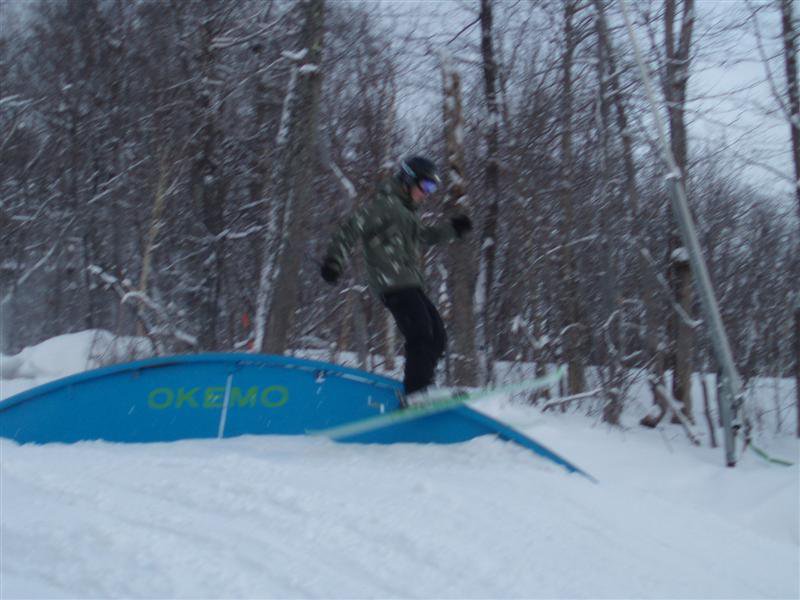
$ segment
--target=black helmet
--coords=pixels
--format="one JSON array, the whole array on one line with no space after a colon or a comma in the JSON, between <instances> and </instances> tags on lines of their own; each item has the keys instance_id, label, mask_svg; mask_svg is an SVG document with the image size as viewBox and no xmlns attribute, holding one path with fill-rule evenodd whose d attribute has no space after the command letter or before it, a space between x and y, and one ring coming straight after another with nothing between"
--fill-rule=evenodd
<instances>
[{"instance_id":1,"label":"black helmet","mask_svg":"<svg viewBox=\"0 0 800 600\"><path fill-rule=\"evenodd\" d=\"M412 156L401 161L398 176L399 180L409 187L416 185L420 185L422 181L431 182L433 189L439 185L440 181L435 164L429 159L421 156Z\"/></svg>"}]
</instances>

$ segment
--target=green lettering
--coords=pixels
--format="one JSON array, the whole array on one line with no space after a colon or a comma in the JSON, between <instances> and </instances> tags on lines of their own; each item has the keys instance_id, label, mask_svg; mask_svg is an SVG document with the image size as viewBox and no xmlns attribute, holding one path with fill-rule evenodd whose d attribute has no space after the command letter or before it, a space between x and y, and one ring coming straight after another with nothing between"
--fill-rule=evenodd
<instances>
[{"instance_id":1,"label":"green lettering","mask_svg":"<svg viewBox=\"0 0 800 600\"><path fill-rule=\"evenodd\" d=\"M192 408L198 408L198 404L196 398L195 400L194 395L200 389L196 387L189 390L188 391L181 387L182 388L178 388L178 392L177 399L175 403L175 408L182 408L184 403L187 401Z\"/></svg>"},{"instance_id":2,"label":"green lettering","mask_svg":"<svg viewBox=\"0 0 800 600\"><path fill-rule=\"evenodd\" d=\"M250 406L251 407L255 407L258 394L258 387L256 386L248 388L246 396L242 396L242 390L237 387L232 387L231 404L236 405L240 407Z\"/></svg>"},{"instance_id":3,"label":"green lettering","mask_svg":"<svg viewBox=\"0 0 800 600\"><path fill-rule=\"evenodd\" d=\"M148 405L151 409L160 410L168 408L173 403L173 391L165 387L157 388L151 391L148 396ZM159 400L159 396L163 396L163 399Z\"/></svg>"},{"instance_id":4,"label":"green lettering","mask_svg":"<svg viewBox=\"0 0 800 600\"><path fill-rule=\"evenodd\" d=\"M289 393L287 388L283 386L271 386L264 389L261 395L261 404L268 408L276 408L284 405L288 401ZM270 394L278 395L277 399L270 400Z\"/></svg>"},{"instance_id":5,"label":"green lettering","mask_svg":"<svg viewBox=\"0 0 800 600\"><path fill-rule=\"evenodd\" d=\"M278 408L286 404L289 399L289 391L287 387L275 385L262 389L259 397L259 386L253 386L243 390L238 387L231 387L231 404L235 406L255 408L258 399L263 407L270 408ZM200 401L197 397L201 391L200 387L186 388L180 387L176 390L166 387L160 387L150 391L148 395L148 405L151 409L162 410L172 407L179 409L186 405L191 408L200 408ZM202 407L206 409L215 409L223 407L225 388L221 386L213 386L202 389Z\"/></svg>"},{"instance_id":6,"label":"green lettering","mask_svg":"<svg viewBox=\"0 0 800 600\"><path fill-rule=\"evenodd\" d=\"M209 387L205 389L203 408L207 409L220 408L223 408L223 403L225 388L223 387Z\"/></svg>"}]
</instances>

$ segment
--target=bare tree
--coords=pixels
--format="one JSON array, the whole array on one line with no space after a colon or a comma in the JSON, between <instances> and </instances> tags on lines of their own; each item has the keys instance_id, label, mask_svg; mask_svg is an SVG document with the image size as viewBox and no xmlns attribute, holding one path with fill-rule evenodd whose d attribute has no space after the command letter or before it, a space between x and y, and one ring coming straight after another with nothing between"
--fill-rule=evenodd
<instances>
[{"instance_id":1,"label":"bare tree","mask_svg":"<svg viewBox=\"0 0 800 600\"><path fill-rule=\"evenodd\" d=\"M791 146L795 178L795 198L797 202L798 216L800 218L800 90L798 86L797 57L797 31L793 16L793 3L789 0L781 0L782 31L784 50L784 58L786 77ZM797 434L800 438L800 294L796 294L794 317L795 378L795 385L797 397Z\"/></svg>"},{"instance_id":2,"label":"bare tree","mask_svg":"<svg viewBox=\"0 0 800 600\"><path fill-rule=\"evenodd\" d=\"M219 120L224 104L219 97L218 52L213 45L213 40L225 27L224 18L227 11L223 4L215 6L211 4L211 14L197 15L196 28L198 63L190 68L198 74L193 80L194 84L193 128L197 132L188 147L190 157L189 182L193 204L198 211L203 228L203 238L195 260L197 281L193 302L198 306L199 341L201 349L208 350L216 348L222 277L225 251L224 240L220 235L225 228L224 205L227 185L221 165L222 133L219 126Z\"/></svg>"},{"instance_id":3,"label":"bare tree","mask_svg":"<svg viewBox=\"0 0 800 600\"><path fill-rule=\"evenodd\" d=\"M797 419L797 436L800 437L800 293L795 293L794 321L794 342L793 346L795 361L795 387L796 397Z\"/></svg>"},{"instance_id":4,"label":"bare tree","mask_svg":"<svg viewBox=\"0 0 800 600\"><path fill-rule=\"evenodd\" d=\"M300 269L304 238L308 229L308 214L312 198L314 177L316 170L317 115L319 107L322 74L321 69L324 29L325 0L306 0L302 5L304 24L300 39L300 51L303 55L303 65L299 67L299 79L291 111L286 156L282 158L281 189L275 192L280 193L283 206L283 222L280 232L282 242L274 279L275 291L268 315L263 348L266 352L280 354L286 350L295 320L295 313L298 294Z\"/></svg>"},{"instance_id":5,"label":"bare tree","mask_svg":"<svg viewBox=\"0 0 800 600\"><path fill-rule=\"evenodd\" d=\"M655 393L656 386L663 385L664 373L664 362L659 333L659 316L655 290L657 286L652 280L651 269L643 253L646 247L640 235L639 223L641 218L639 191L637 181L637 169L633 154L634 142L620 72L621 66L612 42L605 11L605 0L594 0L597 17L596 26L601 55L600 67L606 69L609 90L615 111L617 129L621 140L624 171L624 188L627 201L628 233L635 240L633 262L635 266L636 279L644 308L645 322L643 334L645 355L644 364L649 366L651 385L654 398L659 398ZM614 416L615 411L609 407L611 413L608 417ZM650 422L645 416L645 424ZM662 406L662 415L666 408Z\"/></svg>"},{"instance_id":6,"label":"bare tree","mask_svg":"<svg viewBox=\"0 0 800 600\"><path fill-rule=\"evenodd\" d=\"M795 198L797 202L798 215L800 218L800 89L798 85L797 49L796 44L798 34L793 16L793 3L789 0L781 0L782 34L784 50L784 58L786 77L786 85L788 101L788 114L790 125L791 150L795 175Z\"/></svg>"},{"instance_id":7,"label":"bare tree","mask_svg":"<svg viewBox=\"0 0 800 600\"><path fill-rule=\"evenodd\" d=\"M672 395L682 405L685 418L691 419L692 324L690 317L693 302L690 267L687 253L682 247L676 223L670 212L666 211L667 240L666 251L667 276L665 284L655 271L658 267L643 244L638 244L644 262L640 263L645 273L645 261L650 263L648 270L654 274L652 288L662 287L668 294L667 311L665 316L667 345L659 342L659 321L664 320L657 312L654 294L645 285L644 296L647 319L647 346L654 366L650 377L654 400L660 411L658 415L645 417L641 423L654 428L670 410L655 392L663 377L664 369L673 368ZM687 92L690 73L692 46L692 35L695 19L694 0L666 0L663 13L663 43L662 86L668 113L670 145L685 184L688 180L688 139L686 119ZM682 9L676 31L679 3ZM673 414L673 422L678 422L678 417Z\"/></svg>"},{"instance_id":8,"label":"bare tree","mask_svg":"<svg viewBox=\"0 0 800 600\"><path fill-rule=\"evenodd\" d=\"M568 393L572 395L582 393L585 389L584 358L580 355L586 333L581 313L580 300L577 285L577 272L572 241L575 222L573 191L575 183L574 178L573 135L573 63L579 40L578 33L575 29L574 19L579 10L578 3L573 0L565 0L563 7L563 25L564 49L561 61L561 74L562 78L560 120L560 176L558 196L562 213L561 218L561 263L560 267L561 287L565 307L562 319L562 331L564 354L568 364Z\"/></svg>"},{"instance_id":9,"label":"bare tree","mask_svg":"<svg viewBox=\"0 0 800 600\"><path fill-rule=\"evenodd\" d=\"M685 117L692 48L692 36L695 20L694 0L683 0L679 27L675 31L679 0L666 0L664 14L664 46L665 50L663 88L668 112L671 149L683 177L684 185L687 181L688 155L688 137ZM673 311L670 315L668 329L674 342L674 349L670 355L670 362L673 369L673 397L682 404L684 416L693 422L691 389L693 328L689 322ZM690 267L687 253L682 248L676 225L671 225L668 249L669 263L669 279L676 304L689 316L692 311L693 299ZM673 422L677 421L677 416L673 416Z\"/></svg>"},{"instance_id":10,"label":"bare tree","mask_svg":"<svg viewBox=\"0 0 800 600\"><path fill-rule=\"evenodd\" d=\"M497 250L497 228L500 200L499 175L499 123L500 117L497 98L497 66L495 60L493 40L493 0L481 0L480 14L482 67L486 108L485 135L486 150L485 169L485 178L489 199L485 219L481 233L481 242L478 276L475 293L475 310L477 314L477 342L479 346L481 361L481 378L485 384L492 378L493 350L493 336L496 330L493 311L494 301L495 265Z\"/></svg>"},{"instance_id":11,"label":"bare tree","mask_svg":"<svg viewBox=\"0 0 800 600\"><path fill-rule=\"evenodd\" d=\"M474 262L470 247L450 245L447 252L447 284L451 299L450 330L452 339L450 354L452 365L452 382L457 385L473 386L478 382L477 361L475 343L475 319L473 303L474 283ZM446 189L445 210L451 213L469 211L469 207L464 167L464 126L462 112L461 83L459 73L454 69L449 56L443 53L442 62L444 111L444 130L447 167L445 173Z\"/></svg>"}]
</instances>

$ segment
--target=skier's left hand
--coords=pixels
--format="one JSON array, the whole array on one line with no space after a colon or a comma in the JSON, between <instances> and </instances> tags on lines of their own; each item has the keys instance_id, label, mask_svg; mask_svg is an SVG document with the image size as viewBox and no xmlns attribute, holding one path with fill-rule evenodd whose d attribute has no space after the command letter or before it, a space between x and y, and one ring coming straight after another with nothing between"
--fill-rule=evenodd
<instances>
[{"instance_id":1,"label":"skier's left hand","mask_svg":"<svg viewBox=\"0 0 800 600\"><path fill-rule=\"evenodd\" d=\"M462 238L467 232L471 231L472 227L472 223L469 217L465 214L461 214L451 218L451 223L455 231L458 238Z\"/></svg>"},{"instance_id":2,"label":"skier's left hand","mask_svg":"<svg viewBox=\"0 0 800 600\"><path fill-rule=\"evenodd\" d=\"M335 284L340 276L341 272L337 262L330 258L326 258L321 267L321 277L327 282L331 284Z\"/></svg>"}]
</instances>

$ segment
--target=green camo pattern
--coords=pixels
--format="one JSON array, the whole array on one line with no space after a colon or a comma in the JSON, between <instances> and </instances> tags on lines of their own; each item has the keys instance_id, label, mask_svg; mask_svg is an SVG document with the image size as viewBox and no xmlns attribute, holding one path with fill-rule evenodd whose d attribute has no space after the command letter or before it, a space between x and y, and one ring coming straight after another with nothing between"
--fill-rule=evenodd
<instances>
[{"instance_id":1,"label":"green camo pattern","mask_svg":"<svg viewBox=\"0 0 800 600\"><path fill-rule=\"evenodd\" d=\"M413 287L425 288L421 266L422 246L451 241L457 237L454 229L449 222L428 227L422 223L409 194L402 184L393 177L383 183L375 198L362 206L342 221L334 234L326 252L326 258L334 261L342 272L355 243L361 240L371 289L378 295L388 291Z\"/></svg>"}]
</instances>

